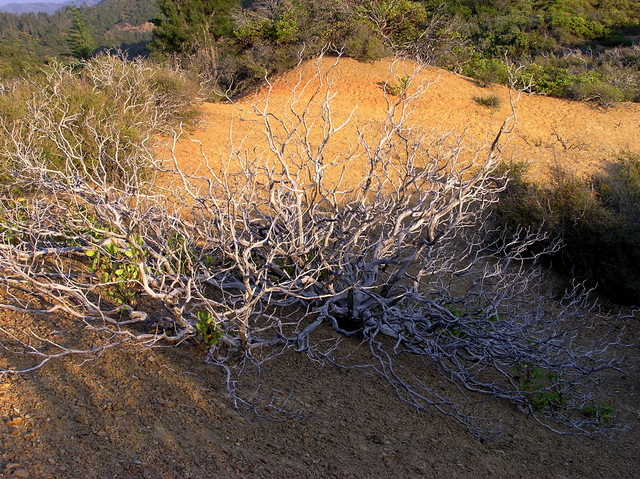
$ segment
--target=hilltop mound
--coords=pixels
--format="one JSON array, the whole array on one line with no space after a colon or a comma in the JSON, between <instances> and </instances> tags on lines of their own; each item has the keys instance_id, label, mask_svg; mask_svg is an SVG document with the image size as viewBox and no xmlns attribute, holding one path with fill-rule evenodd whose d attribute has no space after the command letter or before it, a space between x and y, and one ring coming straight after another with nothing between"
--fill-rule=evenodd
<instances>
[{"instance_id":1,"label":"hilltop mound","mask_svg":"<svg viewBox=\"0 0 640 479\"><path fill-rule=\"evenodd\" d=\"M414 75L410 89L420 85L429 85L415 105L411 120L423 128L463 133L470 148L490 142L511 112L509 88L499 85L483 88L472 80L438 68L429 67L420 69L414 62L397 62L387 59L368 64L345 58L336 63L334 58L323 58L318 65L309 61L300 68L274 79L270 89L264 88L239 100L233 105L226 103L203 103L205 121L201 128L184 137L179 143L175 153L181 165L190 170L197 169L202 163L202 152L215 164L225 158L232 141L237 145L244 137L254 145L266 146L263 136L248 113L254 106L262 106L268 97L270 111L281 114L285 112L294 90L299 90L311 80L305 91L312 91L318 69L324 74L330 71L328 78L333 82L332 112L337 122L345 119L353 112L352 126L332 145L335 150L346 149L357 140L355 130L358 125L384 118L387 107L383 89L385 83L393 84L406 75ZM610 109L603 109L591 104L538 96L523 92L514 103L517 124L504 155L505 159L523 160L531 163L533 173L541 179L556 162L581 173L597 168L603 160L614 158L621 151L640 152L640 104L620 103ZM499 106L484 106L479 103L483 99L491 99Z\"/></svg>"}]
</instances>

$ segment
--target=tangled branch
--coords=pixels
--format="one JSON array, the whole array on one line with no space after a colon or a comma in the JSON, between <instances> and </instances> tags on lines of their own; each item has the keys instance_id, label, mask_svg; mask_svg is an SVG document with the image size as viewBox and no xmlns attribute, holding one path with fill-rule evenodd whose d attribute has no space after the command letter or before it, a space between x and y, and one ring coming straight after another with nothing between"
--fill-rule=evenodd
<instances>
[{"instance_id":1,"label":"tangled branch","mask_svg":"<svg viewBox=\"0 0 640 479\"><path fill-rule=\"evenodd\" d=\"M541 235L524 230L518 239L506 240L491 228L490 209L505 181L495 170L515 119L509 117L490 144L468 150L461 135L428 131L411 121L415 106L428 87L414 79L409 90L397 98L385 92L386 116L356 129L358 142L346 151L333 147L340 136L352 127L352 116L337 121L332 109L335 94L333 68L337 62L325 69L319 60L314 79L299 78L284 109L274 111L269 98L243 112L264 133L264 149L235 143L223 168L215 168L203 157L208 171L199 177L182 172L177 157L171 167L155 165L155 175L138 175L125 155L118 182L107 181L100 167L90 170L70 140L64 154L80 156L54 169L39 161L40 153L6 127L5 135L21 148L12 149L13 191L28 191L22 198L7 193L0 203L0 268L4 290L3 309L35 314L63 313L102 337L100 347L79 351L19 329L0 328L4 348L34 356L36 363L21 369L3 367L1 373L31 371L62 354L96 354L105 348L128 343L147 345L198 337L208 346L207 361L225 371L227 388L237 407L277 419L288 411L281 398L251 394L243 374L292 349L316 360L348 368L370 368L384 377L403 400L422 410L433 408L458 420L480 438L496 434L494 418L484 417L478 405L488 397L505 400L558 432L595 434L615 429L604 417L595 386L599 371L619 367L618 337L604 334L595 344L584 341L586 295L577 289L558 302L543 286L542 274L527 253ZM456 394L446 395L424 380L423 369L434 370L455 386ZM348 350L361 344L368 346L370 362L354 364ZM398 363L398 357L409 354L425 360L414 368ZM64 125L65 117L49 127L52 135ZM337 339L327 336L325 325L339 334Z\"/></svg>"}]
</instances>

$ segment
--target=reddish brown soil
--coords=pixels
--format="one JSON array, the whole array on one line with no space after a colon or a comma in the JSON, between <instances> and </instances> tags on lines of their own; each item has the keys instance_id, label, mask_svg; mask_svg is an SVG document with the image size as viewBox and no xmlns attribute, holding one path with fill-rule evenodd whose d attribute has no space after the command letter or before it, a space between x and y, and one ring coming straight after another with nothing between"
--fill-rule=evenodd
<instances>
[{"instance_id":1,"label":"reddish brown soil","mask_svg":"<svg viewBox=\"0 0 640 479\"><path fill-rule=\"evenodd\" d=\"M238 415L225 393L222 372L203 363L204 353L196 345L138 351L112 350L88 362L76 357L53 361L35 373L0 380L0 477L45 478L379 478L633 478L639 476L640 437L634 429L609 444L554 434L499 400L486 403L488 410L503 414L504 435L496 441L480 442L453 420L430 411L420 413L400 402L387 382L359 370L346 371L318 364L292 352L275 360L255 380L291 396L306 413L305 421L274 422ZM606 111L583 104L525 95L517 103L518 127L506 155L531 160L536 174L546 172L546 166L557 161L587 172L621 150L640 151L640 105L623 104ZM424 78L436 80L415 112L422 122L444 129L468 129L468 137L483 143L493 136L508 113L507 90L501 87L482 89L469 80L440 70L426 69ZM388 79L388 61L364 65L344 59L336 70L336 116L343 117L357 104L357 122L362 123L384 112L379 83ZM180 142L175 154L183 167L196 170L202 163L198 145L189 139L197 139L212 162L219 162L218 152L228 143L230 118L235 117L234 138L256 134L231 105L204 104L205 126ZM616 407L616 422L638 427L640 370L636 361L624 374L605 375L604 388ZM92 341L81 328L59 317L55 329L70 331L79 346ZM0 311L0 323L18 321L36 329L54 318L34 319ZM292 72L277 83L271 96L274 106L287 95L287 87L296 77ZM497 111L478 105L472 97L492 94L504 99ZM627 321L627 340L638 338L637 318ZM245 106L259 98L260 94L242 101ZM640 356L637 346L626 353Z\"/></svg>"},{"instance_id":2,"label":"reddish brown soil","mask_svg":"<svg viewBox=\"0 0 640 479\"><path fill-rule=\"evenodd\" d=\"M256 381L292 396L308 417L302 421L273 422L249 417L250 423L237 413L224 392L222 372L203 363L203 350L185 345L179 348L132 352L112 351L88 363L75 359L57 361L30 375L5 379L0 385L0 477L63 478L391 478L637 478L640 443L637 430L620 435L614 442L603 443L556 435L501 401L486 402L486 409L503 416L504 434L499 440L480 442L454 421L432 411L421 413L400 402L386 382L362 371L346 371L314 363L305 356L291 353L273 361ZM616 406L616 421L637 427L639 373L637 365L626 373L605 379L605 387ZM630 331L628 339L637 337L638 327Z\"/></svg>"}]
</instances>

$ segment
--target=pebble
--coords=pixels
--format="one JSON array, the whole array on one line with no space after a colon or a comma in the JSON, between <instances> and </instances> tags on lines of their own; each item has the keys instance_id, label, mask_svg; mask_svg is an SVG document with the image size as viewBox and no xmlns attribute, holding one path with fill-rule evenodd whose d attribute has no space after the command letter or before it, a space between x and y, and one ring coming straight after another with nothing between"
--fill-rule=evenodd
<instances>
[{"instance_id":1,"label":"pebble","mask_svg":"<svg viewBox=\"0 0 640 479\"><path fill-rule=\"evenodd\" d=\"M73 420L78 423L83 424L86 422L86 417L84 416L85 415L79 414L75 416L74 415Z\"/></svg>"},{"instance_id":2,"label":"pebble","mask_svg":"<svg viewBox=\"0 0 640 479\"><path fill-rule=\"evenodd\" d=\"M29 477L29 472L23 469L17 469L13 471L13 476L19 478L25 479Z\"/></svg>"},{"instance_id":3,"label":"pebble","mask_svg":"<svg viewBox=\"0 0 640 479\"><path fill-rule=\"evenodd\" d=\"M9 426L18 426L22 424L23 422L23 418L21 417L15 417L6 422L6 425Z\"/></svg>"},{"instance_id":4,"label":"pebble","mask_svg":"<svg viewBox=\"0 0 640 479\"><path fill-rule=\"evenodd\" d=\"M123 410L118 410L114 412L114 416L119 417L123 417L127 415L127 412Z\"/></svg>"}]
</instances>

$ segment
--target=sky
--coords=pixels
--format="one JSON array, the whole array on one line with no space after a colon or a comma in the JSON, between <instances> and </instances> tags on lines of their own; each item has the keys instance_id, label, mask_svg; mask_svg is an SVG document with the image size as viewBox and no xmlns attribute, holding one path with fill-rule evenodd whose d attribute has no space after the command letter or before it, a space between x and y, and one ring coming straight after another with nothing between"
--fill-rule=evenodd
<instances>
[{"instance_id":1,"label":"sky","mask_svg":"<svg viewBox=\"0 0 640 479\"><path fill-rule=\"evenodd\" d=\"M20 4L29 3L57 3L62 4L69 0L0 0L0 5L4 5L14 3ZM82 3L81 1L77 3Z\"/></svg>"}]
</instances>

